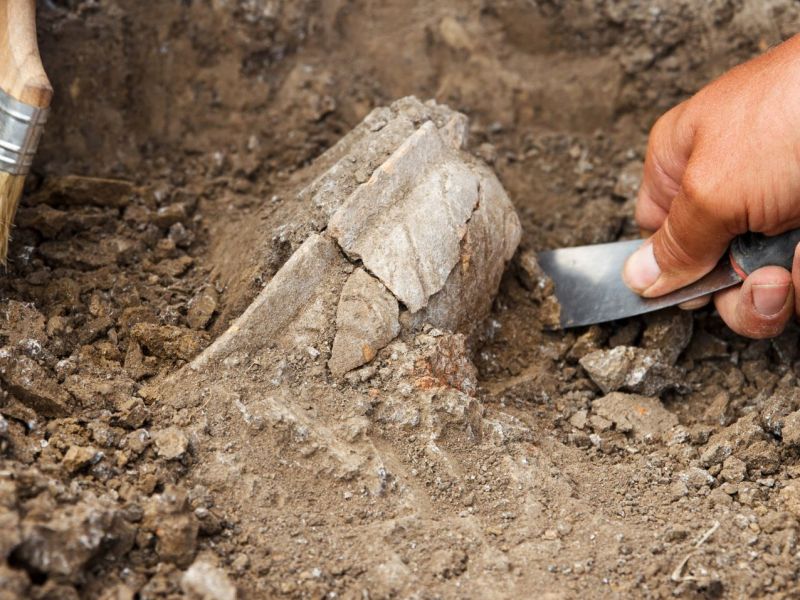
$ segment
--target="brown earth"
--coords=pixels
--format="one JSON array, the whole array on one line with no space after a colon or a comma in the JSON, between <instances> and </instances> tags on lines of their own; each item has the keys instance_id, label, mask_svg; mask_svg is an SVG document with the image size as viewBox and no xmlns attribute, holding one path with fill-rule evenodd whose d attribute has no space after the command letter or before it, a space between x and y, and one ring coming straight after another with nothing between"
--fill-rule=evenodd
<instances>
[{"instance_id":1,"label":"brown earth","mask_svg":"<svg viewBox=\"0 0 800 600\"><path fill-rule=\"evenodd\" d=\"M742 597L795 597L798 588L800 440L797 327L773 341L750 342L728 332L712 311L644 318L571 332L548 332L532 252L543 248L613 240L636 231L630 219L648 128L656 116L726 69L796 32L800 9L790 0L669 1L373 0L52 0L39 2L43 59L56 87L53 113L17 221L8 272L0 280L5 311L0 311L0 598L175 598L203 587L184 572L191 563L219 567L220 599L234 582L243 597ZM187 376L183 366L227 328L313 229L295 192L315 173L311 163L374 108L410 94L448 104L471 117L470 150L493 165L521 217L524 237L489 317L466 342L478 374L464 356L464 339L432 330L394 343L370 366L337 383L326 371L324 351L266 349L263 361L233 364L239 374L214 391L203 387L216 372ZM596 382L597 351L622 346L661 349L671 383L640 397L604 394ZM264 421L236 391L245 382L263 390Z\"/></svg>"}]
</instances>

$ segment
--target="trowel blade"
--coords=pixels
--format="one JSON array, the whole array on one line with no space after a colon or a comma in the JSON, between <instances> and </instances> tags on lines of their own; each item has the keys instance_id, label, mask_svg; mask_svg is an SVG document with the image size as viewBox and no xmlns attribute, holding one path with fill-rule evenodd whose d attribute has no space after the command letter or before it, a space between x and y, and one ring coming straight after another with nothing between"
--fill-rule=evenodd
<instances>
[{"instance_id":1,"label":"trowel blade","mask_svg":"<svg viewBox=\"0 0 800 600\"><path fill-rule=\"evenodd\" d=\"M627 287L622 279L622 271L625 260L643 243L642 239L546 251L538 254L538 263L554 283L556 297L560 305L560 322L562 329L605 322L646 313L679 304L734 285L742 281L726 257L708 274L696 282L666 295L655 298L642 298Z\"/></svg>"}]
</instances>

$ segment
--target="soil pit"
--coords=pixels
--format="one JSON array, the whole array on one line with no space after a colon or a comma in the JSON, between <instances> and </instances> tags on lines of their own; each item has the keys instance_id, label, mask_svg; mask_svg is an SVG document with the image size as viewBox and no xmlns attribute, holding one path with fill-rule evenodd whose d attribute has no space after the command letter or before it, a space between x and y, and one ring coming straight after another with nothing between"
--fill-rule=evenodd
<instances>
[{"instance_id":1,"label":"soil pit","mask_svg":"<svg viewBox=\"0 0 800 600\"><path fill-rule=\"evenodd\" d=\"M682 596L783 597L796 589L800 490L800 407L797 327L771 341L747 341L728 332L713 312L667 313L564 333L547 331L547 290L534 263L537 249L613 240L636 232L630 218L649 126L656 116L726 69L796 32L800 11L794 2L591 2L347 0L157 2L55 0L39 4L43 59L56 89L53 114L17 220L0 310L0 598L53 598L464 597ZM467 337L428 327L399 335L367 365L334 380L326 367L331 348L273 346L194 371L186 366L226 330L310 234L322 227L296 192L311 183L312 163L370 112L408 94L446 104L470 117L468 150L493 167L520 216L523 237L489 315Z\"/></svg>"}]
</instances>

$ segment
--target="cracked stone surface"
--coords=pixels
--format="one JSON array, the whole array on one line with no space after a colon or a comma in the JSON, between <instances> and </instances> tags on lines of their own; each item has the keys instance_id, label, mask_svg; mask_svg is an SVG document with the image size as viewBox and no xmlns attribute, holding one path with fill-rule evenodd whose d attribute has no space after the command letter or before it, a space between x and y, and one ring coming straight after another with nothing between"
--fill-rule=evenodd
<instances>
[{"instance_id":1,"label":"cracked stone surface","mask_svg":"<svg viewBox=\"0 0 800 600\"><path fill-rule=\"evenodd\" d=\"M199 370L210 359L238 360L231 355L253 356L264 346L275 344L287 349L303 347L330 352L328 364L335 377L367 363L404 329L417 330L427 324L449 331L467 331L487 314L505 268L520 241L520 222L502 185L487 166L462 150L468 129L466 117L438 104L405 98L386 108L375 109L364 121L317 161L320 173L297 195L307 206L309 221L315 229L238 319L191 366ZM351 274L353 263L364 265Z\"/></svg>"},{"instance_id":2,"label":"cracked stone surface","mask_svg":"<svg viewBox=\"0 0 800 600\"><path fill-rule=\"evenodd\" d=\"M579 360L580 365L584 368L594 382L606 393L621 390L656 397L667 390L681 387L681 372L669 363L660 350L649 349L627 346L619 346L608 350L599 350L589 353Z\"/></svg>"},{"instance_id":3,"label":"cracked stone surface","mask_svg":"<svg viewBox=\"0 0 800 600\"><path fill-rule=\"evenodd\" d=\"M406 140L390 158L374 172L370 180L358 189L332 217L329 223L329 232L352 259L360 259L413 313L423 308L431 296L441 290L461 255L460 243L466 232L465 224L472 214L479 198L480 179L467 163L446 146L434 124L428 121Z\"/></svg>"},{"instance_id":4,"label":"cracked stone surface","mask_svg":"<svg viewBox=\"0 0 800 600\"><path fill-rule=\"evenodd\" d=\"M331 358L327 364L334 375L339 376L372 360L378 349L382 348L398 335L400 331L398 301L378 280L359 268L347 280L343 288L337 309L336 324L336 334L334 339Z\"/></svg>"}]
</instances>

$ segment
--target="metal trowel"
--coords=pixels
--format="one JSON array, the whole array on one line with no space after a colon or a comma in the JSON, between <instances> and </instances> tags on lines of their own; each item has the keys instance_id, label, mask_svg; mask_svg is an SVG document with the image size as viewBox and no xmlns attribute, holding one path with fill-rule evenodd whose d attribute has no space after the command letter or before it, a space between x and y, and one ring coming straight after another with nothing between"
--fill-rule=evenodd
<instances>
[{"instance_id":1,"label":"metal trowel","mask_svg":"<svg viewBox=\"0 0 800 600\"><path fill-rule=\"evenodd\" d=\"M629 256L643 243L642 239L545 251L538 254L538 263L554 284L556 298L560 306L559 321L562 329L605 322L642 314L677 305L738 284L749 274L760 267L773 265L791 269L795 247L800 243L800 228L779 235L770 237L756 233L747 233L734 239L727 254L711 272L692 284L663 296L654 298L643 298L628 288L622 278L623 265Z\"/></svg>"}]
</instances>

